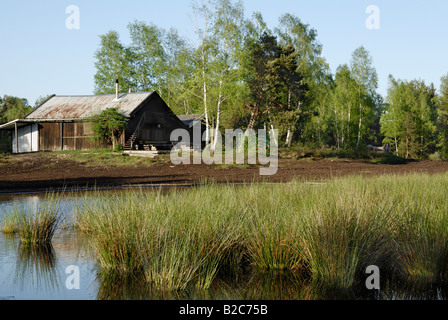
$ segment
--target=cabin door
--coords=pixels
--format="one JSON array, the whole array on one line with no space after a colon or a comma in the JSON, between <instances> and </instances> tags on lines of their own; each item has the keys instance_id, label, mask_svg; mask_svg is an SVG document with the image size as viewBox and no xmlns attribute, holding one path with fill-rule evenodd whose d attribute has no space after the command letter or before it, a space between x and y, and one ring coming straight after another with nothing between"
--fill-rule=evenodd
<instances>
[{"instance_id":1,"label":"cabin door","mask_svg":"<svg viewBox=\"0 0 448 320\"><path fill-rule=\"evenodd\" d=\"M163 129L162 125L158 124L149 124L144 127L142 137L145 141L154 141L158 142L159 141L163 141Z\"/></svg>"},{"instance_id":2,"label":"cabin door","mask_svg":"<svg viewBox=\"0 0 448 320\"><path fill-rule=\"evenodd\" d=\"M153 125L151 128L151 141L163 141L163 130L161 125L159 124L157 125Z\"/></svg>"}]
</instances>

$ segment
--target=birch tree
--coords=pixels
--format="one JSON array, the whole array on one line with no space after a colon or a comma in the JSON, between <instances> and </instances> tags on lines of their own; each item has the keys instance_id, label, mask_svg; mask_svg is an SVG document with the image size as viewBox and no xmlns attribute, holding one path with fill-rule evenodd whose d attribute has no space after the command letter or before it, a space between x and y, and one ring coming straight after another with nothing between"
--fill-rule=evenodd
<instances>
[{"instance_id":1,"label":"birch tree","mask_svg":"<svg viewBox=\"0 0 448 320\"><path fill-rule=\"evenodd\" d=\"M95 94L110 94L115 93L115 84L117 78L122 89L127 90L136 85L131 81L134 77L132 63L133 59L131 55L131 51L121 43L118 32L114 31L110 31L104 35L100 35L100 48L95 53L95 62L96 72L94 76L94 90Z\"/></svg>"},{"instance_id":2,"label":"birch tree","mask_svg":"<svg viewBox=\"0 0 448 320\"><path fill-rule=\"evenodd\" d=\"M322 91L321 96L322 101L317 104L319 114L314 121L319 120L319 124L322 128L322 134L327 136L329 141L339 149L354 149L356 144L356 121L355 112L357 104L356 83L352 76L349 66L346 64L337 67L334 80L329 81L324 88L328 92Z\"/></svg>"},{"instance_id":3,"label":"birch tree","mask_svg":"<svg viewBox=\"0 0 448 320\"><path fill-rule=\"evenodd\" d=\"M442 159L444 160L448 160L448 73L441 78L440 93L440 100L438 112L439 137Z\"/></svg>"},{"instance_id":4,"label":"birch tree","mask_svg":"<svg viewBox=\"0 0 448 320\"><path fill-rule=\"evenodd\" d=\"M229 0L219 0L215 2L215 17L212 30L215 41L215 58L212 65L212 77L215 83L215 97L216 104L214 120L215 127L214 131L215 135L213 139L212 151L215 150L219 132L223 107L225 107L225 103L239 103L235 100L240 96L239 73L238 71L241 66L241 58L240 51L242 50L244 35L244 8L241 0L234 4Z\"/></svg>"},{"instance_id":5,"label":"birch tree","mask_svg":"<svg viewBox=\"0 0 448 320\"><path fill-rule=\"evenodd\" d=\"M201 87L201 95L205 120L206 129L205 133L206 135L205 139L206 143L210 143L210 129L209 106L209 99L208 95L209 89L209 65L213 59L214 54L213 53L214 46L211 34L212 12L210 8L211 6L210 2L207 3L203 2L199 4L195 3L193 6L195 25L195 31L198 43L196 44L197 50L197 59L196 64L199 70L200 75L197 79Z\"/></svg>"},{"instance_id":6,"label":"birch tree","mask_svg":"<svg viewBox=\"0 0 448 320\"><path fill-rule=\"evenodd\" d=\"M170 29L165 35L163 42L164 52L166 59L166 63L165 94L163 98L174 112L180 114L190 114L196 111L196 104L191 97L192 80L194 76L193 51L187 40L181 37L176 29Z\"/></svg>"},{"instance_id":7,"label":"birch tree","mask_svg":"<svg viewBox=\"0 0 448 320\"><path fill-rule=\"evenodd\" d=\"M406 111L402 103L405 92L405 88L404 84L397 81L390 75L389 78L389 85L387 97L386 102L386 112L382 116L380 121L381 127L381 133L385 136L384 143L389 143L395 147L395 152L398 156L399 152L399 144L402 134L402 130L406 116Z\"/></svg>"},{"instance_id":8,"label":"birch tree","mask_svg":"<svg viewBox=\"0 0 448 320\"><path fill-rule=\"evenodd\" d=\"M410 81L396 80L390 77L390 86L388 91L386 111L381 120L381 130L387 139L393 139L399 154L407 158L414 157L423 158L435 150L436 130L436 116L437 116L435 91L432 85L428 86L422 81L414 80Z\"/></svg>"},{"instance_id":9,"label":"birch tree","mask_svg":"<svg viewBox=\"0 0 448 320\"><path fill-rule=\"evenodd\" d=\"M358 107L358 130L356 148L358 151L363 135L366 131L365 129L369 124L365 122L371 120L367 115L374 113L375 106L373 104L374 99L373 98L378 85L378 77L375 69L372 65L372 59L367 50L362 46L353 51L351 62L351 70L352 76L357 85Z\"/></svg>"},{"instance_id":10,"label":"birch tree","mask_svg":"<svg viewBox=\"0 0 448 320\"><path fill-rule=\"evenodd\" d=\"M166 58L163 46L163 41L164 31L153 24L148 24L144 22L136 21L128 25L131 41L130 49L132 53L132 65L135 71L134 75L137 86L134 90L145 92L157 90L164 97L166 70Z\"/></svg>"}]
</instances>

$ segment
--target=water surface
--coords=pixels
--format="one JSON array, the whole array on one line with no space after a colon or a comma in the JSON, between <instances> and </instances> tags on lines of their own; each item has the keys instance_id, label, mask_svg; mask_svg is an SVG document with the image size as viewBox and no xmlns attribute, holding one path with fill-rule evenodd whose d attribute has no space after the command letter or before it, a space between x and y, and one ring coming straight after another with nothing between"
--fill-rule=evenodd
<instances>
[{"instance_id":1,"label":"water surface","mask_svg":"<svg viewBox=\"0 0 448 320\"><path fill-rule=\"evenodd\" d=\"M23 247L16 236L0 233L0 299L39 300L59 300L96 299L98 288L95 272L96 266L92 255L89 251L85 239L79 234L66 228L56 232L50 247L40 249ZM5 214L12 211L15 205L23 205L33 210L43 201L43 195L28 195L24 196L0 196L0 222L2 222ZM71 274L66 273L68 266L78 266L80 273L80 290L69 290L66 285L66 279ZM64 197L61 202L61 208L66 214L70 214L74 209L75 199L71 197Z\"/></svg>"},{"instance_id":2,"label":"water surface","mask_svg":"<svg viewBox=\"0 0 448 320\"><path fill-rule=\"evenodd\" d=\"M202 300L310 300L335 299L388 299L408 300L412 299L433 300L447 300L445 284L422 284L382 279L381 290L369 291L362 286L348 290L328 290L319 285L290 273L278 272L259 274L246 273L230 275L222 275L216 279L209 290L199 290L191 289L180 292L165 292L153 289L140 279L133 277L124 278L111 274L103 274L98 267L87 238L68 227L76 207L86 201L95 201L97 198L90 197L86 200L83 194L67 193L60 199L60 207L64 214L65 220L53 239L51 247L43 249L32 249L23 247L16 236L0 233L0 300L83 300L124 299L167 300L175 299ZM0 224L3 220L4 215L13 210L14 206L22 205L34 211L46 196L42 194L0 196ZM70 289L66 283L72 274L67 272L72 265L79 269L80 289ZM115 190L109 192L121 192Z\"/></svg>"}]
</instances>

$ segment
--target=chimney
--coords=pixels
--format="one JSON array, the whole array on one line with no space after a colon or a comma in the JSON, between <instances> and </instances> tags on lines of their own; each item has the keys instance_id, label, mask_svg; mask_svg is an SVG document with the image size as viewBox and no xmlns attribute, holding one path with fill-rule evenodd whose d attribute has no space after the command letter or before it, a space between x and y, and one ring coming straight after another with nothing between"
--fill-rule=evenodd
<instances>
[{"instance_id":1,"label":"chimney","mask_svg":"<svg viewBox=\"0 0 448 320\"><path fill-rule=\"evenodd\" d=\"M117 78L116 83L116 100L118 100L119 94L119 81Z\"/></svg>"}]
</instances>

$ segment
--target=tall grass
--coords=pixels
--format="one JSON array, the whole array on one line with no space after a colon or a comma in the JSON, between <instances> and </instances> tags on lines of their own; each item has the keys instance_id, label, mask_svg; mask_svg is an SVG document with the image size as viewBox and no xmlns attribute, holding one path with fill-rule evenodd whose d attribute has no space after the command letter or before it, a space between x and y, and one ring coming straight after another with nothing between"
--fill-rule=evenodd
<instances>
[{"instance_id":1,"label":"tall grass","mask_svg":"<svg viewBox=\"0 0 448 320\"><path fill-rule=\"evenodd\" d=\"M448 216L447 175L439 176L417 175L412 179L408 179L404 185L399 185L401 181L394 181L394 187L404 190L401 196L395 203L395 223L392 230L396 244L398 265L401 273L408 275L415 280L431 282L446 280L448 273ZM402 196L408 193L408 197Z\"/></svg>"},{"instance_id":2,"label":"tall grass","mask_svg":"<svg viewBox=\"0 0 448 320\"><path fill-rule=\"evenodd\" d=\"M1 226L1 231L6 234L14 234L16 231L17 233L18 219L15 209L14 212L6 212L4 215L3 220Z\"/></svg>"},{"instance_id":3,"label":"tall grass","mask_svg":"<svg viewBox=\"0 0 448 320\"><path fill-rule=\"evenodd\" d=\"M157 288L180 290L193 286L208 289L220 273L229 274L242 268L258 272L285 271L307 276L329 287L347 288L361 282L369 265L378 265L383 274L393 273L402 277L431 282L446 279L448 274L448 197L444 191L448 185L448 175L427 175L416 174L405 176L382 176L374 178L350 177L336 179L320 184L298 181L279 184L255 183L244 186L220 185L209 183L201 187L167 192L130 191L100 198L86 198L84 204L79 206L75 226L80 230L89 234L102 269L124 274L136 273L144 276L146 283Z\"/></svg>"},{"instance_id":4,"label":"tall grass","mask_svg":"<svg viewBox=\"0 0 448 320\"><path fill-rule=\"evenodd\" d=\"M274 270L299 269L303 266L302 249L300 242L299 223L296 221L301 218L301 212L296 210L302 200L295 197L295 193L301 189L303 185L295 184L288 184L276 186L270 186L262 184L255 184L249 187L245 187L240 190L239 197L239 201L243 207L247 208L247 221L244 232L246 254L248 260L254 268L264 271Z\"/></svg>"},{"instance_id":5,"label":"tall grass","mask_svg":"<svg viewBox=\"0 0 448 320\"><path fill-rule=\"evenodd\" d=\"M117 195L109 198L105 201L91 202L79 208L75 228L91 234L92 245L97 254L100 265L106 270L122 272L143 272L148 282L157 287L167 287L175 290L184 288L193 281L199 287L208 288L224 260L233 263L227 254L239 236L236 228L232 225L235 221L219 212L219 207L202 207L205 194L198 193L191 197L178 192L166 196L160 192L147 194L140 192L132 192L123 196ZM226 214L233 214L225 211Z\"/></svg>"},{"instance_id":6,"label":"tall grass","mask_svg":"<svg viewBox=\"0 0 448 320\"><path fill-rule=\"evenodd\" d=\"M358 274L369 265L373 264L383 267L386 263L390 240L387 230L390 218L388 205L375 190L365 188L363 181L356 178L349 180L337 180L323 187L317 188L309 195L308 203L309 208L304 215L304 220L301 227L301 237L304 250L304 257L312 275L329 286L346 288L352 286Z\"/></svg>"},{"instance_id":7,"label":"tall grass","mask_svg":"<svg viewBox=\"0 0 448 320\"><path fill-rule=\"evenodd\" d=\"M5 218L2 227L2 231L6 233L16 233L19 237L22 244L27 245L49 245L59 225L62 221L62 214L59 207L59 199L57 195L51 194L46 194L45 198L39 204L36 208L31 207L24 204L14 206L12 212L5 213Z\"/></svg>"}]
</instances>

